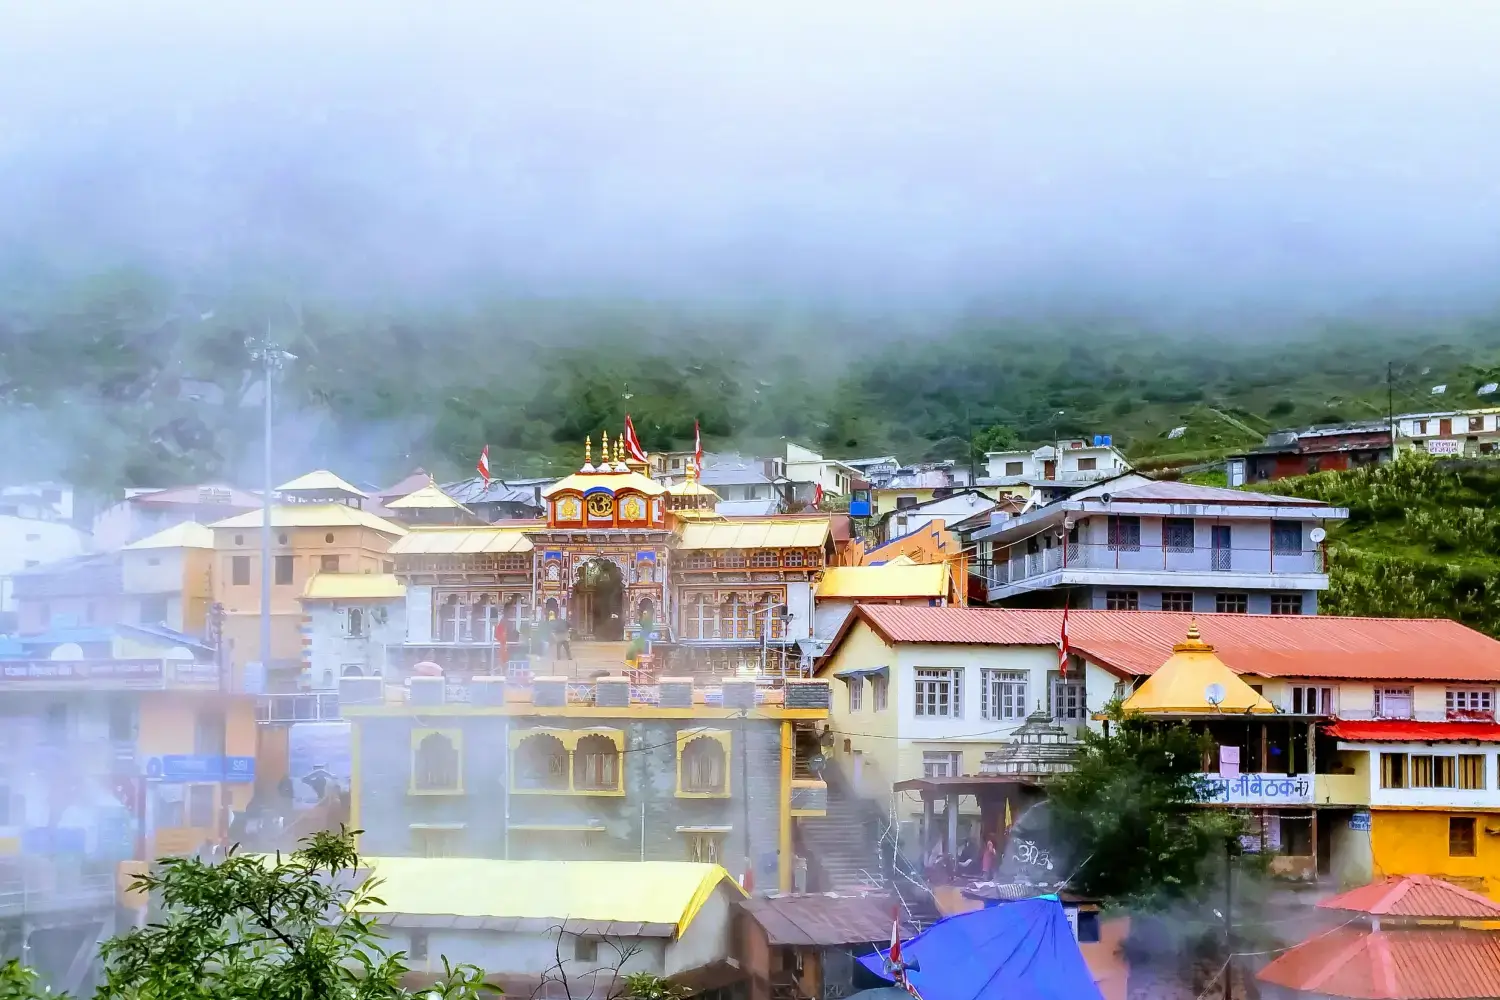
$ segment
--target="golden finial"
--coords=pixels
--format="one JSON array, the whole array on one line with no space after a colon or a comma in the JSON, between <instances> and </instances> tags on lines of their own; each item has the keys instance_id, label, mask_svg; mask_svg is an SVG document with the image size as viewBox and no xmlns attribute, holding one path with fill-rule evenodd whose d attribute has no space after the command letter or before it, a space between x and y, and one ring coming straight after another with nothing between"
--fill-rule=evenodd
<instances>
[{"instance_id":1,"label":"golden finial","mask_svg":"<svg viewBox=\"0 0 1500 1000\"><path fill-rule=\"evenodd\" d=\"M624 464L623 435L616 437L615 460L617 464Z\"/></svg>"},{"instance_id":2,"label":"golden finial","mask_svg":"<svg viewBox=\"0 0 1500 1000\"><path fill-rule=\"evenodd\" d=\"M686 479L690 482L696 481L697 475L696 463L688 460L685 471Z\"/></svg>"},{"instance_id":3,"label":"golden finial","mask_svg":"<svg viewBox=\"0 0 1500 1000\"><path fill-rule=\"evenodd\" d=\"M1196 619L1191 619L1187 633L1188 640L1201 640L1201 635L1196 623Z\"/></svg>"},{"instance_id":4,"label":"golden finial","mask_svg":"<svg viewBox=\"0 0 1500 1000\"><path fill-rule=\"evenodd\" d=\"M591 453L591 436L586 436L585 445L585 466L592 466Z\"/></svg>"},{"instance_id":5,"label":"golden finial","mask_svg":"<svg viewBox=\"0 0 1500 1000\"><path fill-rule=\"evenodd\" d=\"M601 467L606 466L611 462L611 453L607 431L601 431Z\"/></svg>"},{"instance_id":6,"label":"golden finial","mask_svg":"<svg viewBox=\"0 0 1500 1000\"><path fill-rule=\"evenodd\" d=\"M1174 645L1173 652L1212 652L1215 647L1203 641L1195 619L1192 619L1188 628L1185 640Z\"/></svg>"}]
</instances>

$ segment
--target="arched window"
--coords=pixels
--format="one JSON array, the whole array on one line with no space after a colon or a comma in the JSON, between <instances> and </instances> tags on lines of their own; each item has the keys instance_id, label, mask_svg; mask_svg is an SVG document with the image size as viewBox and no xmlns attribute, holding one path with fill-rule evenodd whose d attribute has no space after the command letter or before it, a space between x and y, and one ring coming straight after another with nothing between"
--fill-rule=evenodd
<instances>
[{"instance_id":1,"label":"arched window","mask_svg":"<svg viewBox=\"0 0 1500 1000\"><path fill-rule=\"evenodd\" d=\"M515 749L514 779L516 788L526 790L565 790L569 789L568 754L565 746L558 738L548 733L538 733L524 738Z\"/></svg>"},{"instance_id":2,"label":"arched window","mask_svg":"<svg viewBox=\"0 0 1500 1000\"><path fill-rule=\"evenodd\" d=\"M460 789L460 761L459 754L452 739L443 732L430 732L421 738L416 747L413 765L413 788L420 792L445 791L456 791Z\"/></svg>"},{"instance_id":3,"label":"arched window","mask_svg":"<svg viewBox=\"0 0 1500 1000\"><path fill-rule=\"evenodd\" d=\"M684 637L691 639L713 639L715 612L715 607L705 595L700 594L690 600L684 610Z\"/></svg>"},{"instance_id":4,"label":"arched window","mask_svg":"<svg viewBox=\"0 0 1500 1000\"><path fill-rule=\"evenodd\" d=\"M639 602L636 622L649 632L653 629L656 621L654 601L649 598L644 598Z\"/></svg>"},{"instance_id":5,"label":"arched window","mask_svg":"<svg viewBox=\"0 0 1500 1000\"><path fill-rule=\"evenodd\" d=\"M618 746L608 737L598 735L587 735L578 740L573 757L573 786L575 790L616 791L620 786L620 756Z\"/></svg>"},{"instance_id":6,"label":"arched window","mask_svg":"<svg viewBox=\"0 0 1500 1000\"><path fill-rule=\"evenodd\" d=\"M350 607L347 611L347 618L348 626L347 633L349 637L359 638L365 636L364 617L364 612L362 608L356 607Z\"/></svg>"},{"instance_id":7,"label":"arched window","mask_svg":"<svg viewBox=\"0 0 1500 1000\"><path fill-rule=\"evenodd\" d=\"M702 794L723 794L727 787L727 763L724 747L718 740L703 735L692 739L681 750L679 784L683 792Z\"/></svg>"},{"instance_id":8,"label":"arched window","mask_svg":"<svg viewBox=\"0 0 1500 1000\"><path fill-rule=\"evenodd\" d=\"M720 637L728 639L749 638L750 608L743 595L732 593L720 608Z\"/></svg>"},{"instance_id":9,"label":"arched window","mask_svg":"<svg viewBox=\"0 0 1500 1000\"><path fill-rule=\"evenodd\" d=\"M495 608L493 603L494 599L491 595L483 595L476 601L470 605L468 639L472 642L485 642L492 638Z\"/></svg>"}]
</instances>

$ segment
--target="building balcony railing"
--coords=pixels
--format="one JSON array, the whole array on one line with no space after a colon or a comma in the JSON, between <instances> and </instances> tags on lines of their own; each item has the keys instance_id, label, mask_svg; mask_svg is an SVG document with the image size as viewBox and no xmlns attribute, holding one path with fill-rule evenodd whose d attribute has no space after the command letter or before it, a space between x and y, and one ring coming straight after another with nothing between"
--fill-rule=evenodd
<instances>
[{"instance_id":1,"label":"building balcony railing","mask_svg":"<svg viewBox=\"0 0 1500 1000\"><path fill-rule=\"evenodd\" d=\"M990 588L1004 587L1065 570L1095 570L1140 573L1227 573L1269 575L1276 574L1322 574L1326 570L1321 549L1281 551L1260 547L1169 547L1158 545L1119 546L1102 543L1069 542L1065 547L1059 544L1030 553L1011 552L1009 560L997 560L988 568L987 583Z\"/></svg>"},{"instance_id":2,"label":"building balcony railing","mask_svg":"<svg viewBox=\"0 0 1500 1000\"><path fill-rule=\"evenodd\" d=\"M692 710L698 707L748 711L765 708L824 710L831 708L831 690L827 679L787 679L777 684L773 678L726 678L714 686L700 685L691 677L654 679L621 675L600 677L586 683L562 677L528 677L525 682L502 675L472 677L462 682L439 676L413 676L397 684L378 677L347 677L342 680L338 702L345 714L362 706L404 704L415 708L447 704L464 704L479 708L529 705L537 708L564 709L575 707L619 709L626 712L633 707Z\"/></svg>"},{"instance_id":3,"label":"building balcony railing","mask_svg":"<svg viewBox=\"0 0 1500 1000\"><path fill-rule=\"evenodd\" d=\"M341 719L338 692L323 691L269 694L258 695L256 702L256 721L264 723L288 723L310 721L333 721Z\"/></svg>"},{"instance_id":4,"label":"building balcony railing","mask_svg":"<svg viewBox=\"0 0 1500 1000\"><path fill-rule=\"evenodd\" d=\"M6 919L79 910L97 910L113 906L116 893L115 878L109 874L89 874L70 876L41 866L18 877L0 879L0 917ZM32 865L40 865L33 858Z\"/></svg>"}]
</instances>

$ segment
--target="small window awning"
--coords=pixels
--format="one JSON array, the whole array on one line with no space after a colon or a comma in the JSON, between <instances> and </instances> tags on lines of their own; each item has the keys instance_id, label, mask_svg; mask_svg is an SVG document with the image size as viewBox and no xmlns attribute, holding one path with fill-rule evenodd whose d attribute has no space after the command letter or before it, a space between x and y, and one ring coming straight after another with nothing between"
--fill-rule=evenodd
<instances>
[{"instance_id":1,"label":"small window awning","mask_svg":"<svg viewBox=\"0 0 1500 1000\"><path fill-rule=\"evenodd\" d=\"M889 671L888 665L875 667L851 669L839 672L833 676L848 683L852 680L878 676L887 678Z\"/></svg>"},{"instance_id":2,"label":"small window awning","mask_svg":"<svg viewBox=\"0 0 1500 1000\"><path fill-rule=\"evenodd\" d=\"M1359 721L1341 720L1325 729L1326 734L1344 742L1482 742L1489 743L1500 742L1500 726L1494 723L1398 720L1375 720Z\"/></svg>"}]
</instances>

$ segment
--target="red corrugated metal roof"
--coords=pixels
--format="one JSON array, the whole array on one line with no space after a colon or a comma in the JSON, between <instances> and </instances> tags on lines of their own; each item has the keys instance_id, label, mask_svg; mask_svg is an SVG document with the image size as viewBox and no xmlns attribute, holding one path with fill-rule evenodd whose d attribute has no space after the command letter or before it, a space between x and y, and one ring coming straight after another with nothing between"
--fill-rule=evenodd
<instances>
[{"instance_id":1,"label":"red corrugated metal roof","mask_svg":"<svg viewBox=\"0 0 1500 1000\"><path fill-rule=\"evenodd\" d=\"M1145 611L1073 610L1069 619L1070 644L1076 652L1123 675L1149 676L1172 654L1172 646L1183 639L1191 620L1196 619L1204 640L1213 644L1220 659L1238 673L1272 677L1485 681L1500 682L1500 642L1447 619L1382 619L1326 616L1199 614ZM829 646L830 655L856 618L867 622L888 642L1000 645L1056 645L1063 612L1059 610L859 605Z\"/></svg>"},{"instance_id":2,"label":"red corrugated metal roof","mask_svg":"<svg viewBox=\"0 0 1500 1000\"><path fill-rule=\"evenodd\" d=\"M1309 940L1282 954L1258 973L1259 980L1307 993L1370 1000L1469 1000L1496 996L1500 989L1500 933L1456 928L1408 929L1381 931L1348 927Z\"/></svg>"},{"instance_id":3,"label":"red corrugated metal roof","mask_svg":"<svg viewBox=\"0 0 1500 1000\"><path fill-rule=\"evenodd\" d=\"M1463 741L1500 742L1500 725L1482 722L1424 722L1404 720L1375 720L1371 721L1341 721L1327 728L1329 736L1348 741L1385 742L1428 742Z\"/></svg>"},{"instance_id":4,"label":"red corrugated metal roof","mask_svg":"<svg viewBox=\"0 0 1500 1000\"><path fill-rule=\"evenodd\" d=\"M1110 493L1113 501L1122 501L1273 506L1301 506L1318 507L1333 506L1317 500L1244 490L1205 486L1175 481L1154 481Z\"/></svg>"},{"instance_id":5,"label":"red corrugated metal roof","mask_svg":"<svg viewBox=\"0 0 1500 1000\"><path fill-rule=\"evenodd\" d=\"M1390 878L1361 887L1317 903L1319 908L1366 913L1371 915L1416 918L1500 920L1500 904L1480 894L1443 880L1423 875L1405 875Z\"/></svg>"}]
</instances>

